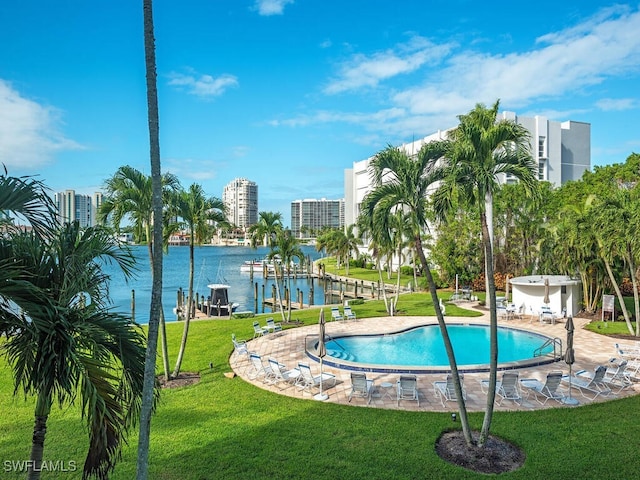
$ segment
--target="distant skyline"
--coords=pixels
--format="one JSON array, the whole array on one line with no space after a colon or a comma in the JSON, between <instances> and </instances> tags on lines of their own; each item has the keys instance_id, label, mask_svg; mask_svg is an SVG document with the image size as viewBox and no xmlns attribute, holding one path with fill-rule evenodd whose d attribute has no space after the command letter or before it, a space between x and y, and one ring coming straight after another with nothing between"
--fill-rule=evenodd
<instances>
[{"instance_id":1,"label":"distant skyline","mask_svg":"<svg viewBox=\"0 0 640 480\"><path fill-rule=\"evenodd\" d=\"M477 102L489 105L500 98L501 108L525 116L543 115L552 120L586 122L592 124L592 166L623 162L631 152L640 152L640 7L638 3L610 3L589 0L541 1L530 4L496 1L489 4L467 0L402 1L364 0L193 0L186 2L154 0L154 11L160 115L161 158L163 170L177 175L186 189L193 181L201 184L208 195L222 197L223 186L239 176L259 184L259 211L280 211L289 227L291 202L299 199L344 198L344 170L384 149L457 125L457 115L467 113ZM55 192L72 189L81 194L93 194L123 164L150 173L146 102L141 1L117 0L106 2L32 0L0 3L0 161L13 176L36 175Z\"/></svg>"}]
</instances>

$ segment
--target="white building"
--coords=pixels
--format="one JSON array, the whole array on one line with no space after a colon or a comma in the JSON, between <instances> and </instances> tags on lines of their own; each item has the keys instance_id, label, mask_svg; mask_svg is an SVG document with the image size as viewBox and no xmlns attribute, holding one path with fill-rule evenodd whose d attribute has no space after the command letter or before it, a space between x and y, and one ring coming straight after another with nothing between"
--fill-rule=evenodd
<instances>
[{"instance_id":1,"label":"white building","mask_svg":"<svg viewBox=\"0 0 640 480\"><path fill-rule=\"evenodd\" d=\"M316 231L324 227L330 227L339 228L344 227L344 199L334 200L323 199L312 199L296 200L291 203L291 229L295 238L302 238L302 231L306 229Z\"/></svg>"},{"instance_id":2,"label":"white building","mask_svg":"<svg viewBox=\"0 0 640 480\"><path fill-rule=\"evenodd\" d=\"M582 285L580 280L561 275L529 276L517 277L510 280L512 287L512 302L523 314L535 316L539 315L543 306L548 306L555 315L562 316L564 311L565 316L576 316L580 310L580 303L582 299ZM545 291L548 295L549 302L545 302Z\"/></svg>"},{"instance_id":3,"label":"white building","mask_svg":"<svg viewBox=\"0 0 640 480\"><path fill-rule=\"evenodd\" d=\"M258 187L256 183L243 178L236 178L224 187L222 199L227 209L227 220L234 225L245 230L258 222Z\"/></svg>"},{"instance_id":4,"label":"white building","mask_svg":"<svg viewBox=\"0 0 640 480\"><path fill-rule=\"evenodd\" d=\"M572 180L579 180L585 171L590 170L591 160L590 140L591 126L587 123L569 121L561 122L551 121L542 116L528 117L518 117L514 112L502 112L498 118L512 120L525 127L530 133L530 143L531 153L538 165L538 178L558 186ZM372 181L368 172L369 164L373 157L353 163L353 168L345 170L345 225L355 224L360 211L360 206L365 195L372 190ZM448 130L440 131L413 142L404 144L399 147L411 155L417 154L423 145L432 141L445 139ZM500 181L507 183L513 180L505 176Z\"/></svg>"},{"instance_id":5,"label":"white building","mask_svg":"<svg viewBox=\"0 0 640 480\"><path fill-rule=\"evenodd\" d=\"M59 192L54 195L54 201L57 211L57 219L60 224L70 222L79 221L80 227L95 226L95 217L97 210L102 200L102 193L96 193L93 198L87 195L76 194L74 190L66 190L63 192Z\"/></svg>"}]
</instances>

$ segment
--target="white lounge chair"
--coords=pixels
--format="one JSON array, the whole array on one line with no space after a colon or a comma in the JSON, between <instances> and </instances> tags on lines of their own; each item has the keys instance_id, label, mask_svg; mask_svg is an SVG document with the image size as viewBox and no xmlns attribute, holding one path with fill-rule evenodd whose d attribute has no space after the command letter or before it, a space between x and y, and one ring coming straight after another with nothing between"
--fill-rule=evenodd
<instances>
[{"instance_id":1,"label":"white lounge chair","mask_svg":"<svg viewBox=\"0 0 640 480\"><path fill-rule=\"evenodd\" d=\"M616 343L615 346L616 355L620 356L623 360L632 361L640 361L640 347L635 345L620 344Z\"/></svg>"},{"instance_id":2,"label":"white lounge chair","mask_svg":"<svg viewBox=\"0 0 640 480\"><path fill-rule=\"evenodd\" d=\"M503 400L511 400L518 404L522 403L522 397L518 385L518 380L519 374L515 372L504 372L501 380L496 381L496 393L498 397L498 405L501 405ZM489 380L481 380L481 390L486 394L488 390Z\"/></svg>"},{"instance_id":3,"label":"white lounge chair","mask_svg":"<svg viewBox=\"0 0 640 480\"><path fill-rule=\"evenodd\" d=\"M593 400L597 397L602 394L606 395L611 393L611 389L606 386L604 379L606 372L606 367L601 365L596 368L593 374L583 370L570 377L567 375L563 375L562 382L569 384L573 387L578 388L583 397Z\"/></svg>"},{"instance_id":4,"label":"white lounge chair","mask_svg":"<svg viewBox=\"0 0 640 480\"><path fill-rule=\"evenodd\" d=\"M234 361L234 365L236 365L242 356L245 356L248 361L249 357L249 353L246 341L241 340L237 340L235 334L231 334L232 340L234 348L234 352L236 355Z\"/></svg>"},{"instance_id":5,"label":"white lounge chair","mask_svg":"<svg viewBox=\"0 0 640 480\"><path fill-rule=\"evenodd\" d=\"M457 401L458 398L456 393L455 386L453 381L453 377L450 373L444 381L437 381L433 382L434 392L435 396L439 399L444 407L446 401ZM464 379L464 374L459 374L460 381L462 389L462 393L463 399L466 399L466 392L463 385Z\"/></svg>"},{"instance_id":6,"label":"white lounge chair","mask_svg":"<svg viewBox=\"0 0 640 480\"><path fill-rule=\"evenodd\" d=\"M528 395L529 396L532 392L539 403L544 405L550 399L560 402L564 399L564 394L558 390L563 375L561 371L554 371L547 374L545 384L536 379L529 378L520 380L521 386L525 388ZM543 402L539 398L539 397L545 398Z\"/></svg>"},{"instance_id":7,"label":"white lounge chair","mask_svg":"<svg viewBox=\"0 0 640 480\"><path fill-rule=\"evenodd\" d=\"M253 371L248 373L250 379L254 380L260 377L264 377L262 380L266 382L268 380L267 375L268 372L263 363L261 356L255 353L249 353L249 359L253 368Z\"/></svg>"},{"instance_id":8,"label":"white lounge chair","mask_svg":"<svg viewBox=\"0 0 640 480\"><path fill-rule=\"evenodd\" d=\"M300 372L300 376L297 383L303 390L310 390L313 388L319 388L321 380L323 388L328 387L330 388L336 385L336 377L332 374L324 372L320 375L314 376L311 371L310 365L306 363L300 362L298 364L298 368Z\"/></svg>"},{"instance_id":9,"label":"white lounge chair","mask_svg":"<svg viewBox=\"0 0 640 480\"><path fill-rule=\"evenodd\" d=\"M270 332L269 331L266 327L261 327L259 323L257 322L253 322L253 338L261 337L262 336Z\"/></svg>"},{"instance_id":10,"label":"white lounge chair","mask_svg":"<svg viewBox=\"0 0 640 480\"><path fill-rule=\"evenodd\" d=\"M335 321L340 321L344 320L343 314L342 316L340 313L339 308L335 307L332 307L331 310L332 319Z\"/></svg>"},{"instance_id":11,"label":"white lounge chair","mask_svg":"<svg viewBox=\"0 0 640 480\"><path fill-rule=\"evenodd\" d=\"M269 317L266 321L266 330L270 332L277 332L282 331L282 326L281 322L275 322L273 318Z\"/></svg>"},{"instance_id":12,"label":"white lounge chair","mask_svg":"<svg viewBox=\"0 0 640 480\"><path fill-rule=\"evenodd\" d=\"M351 391L348 398L348 401L351 402L352 397L357 396L355 397L367 398L367 404L369 404L371 400L373 388L374 381L366 378L366 374L361 372L353 372L350 374L351 378Z\"/></svg>"},{"instance_id":13,"label":"white lounge chair","mask_svg":"<svg viewBox=\"0 0 640 480\"><path fill-rule=\"evenodd\" d=\"M277 385L281 383L286 383L292 385L297 382L300 375L300 370L296 368L287 370L285 366L272 357L271 356L268 360L272 376L271 376L273 384Z\"/></svg>"},{"instance_id":14,"label":"white lounge chair","mask_svg":"<svg viewBox=\"0 0 640 480\"><path fill-rule=\"evenodd\" d=\"M397 385L397 405L399 406L401 400L416 400L419 407L420 403L419 396L417 385L417 379L416 375L401 375L398 380Z\"/></svg>"},{"instance_id":15,"label":"white lounge chair","mask_svg":"<svg viewBox=\"0 0 640 480\"><path fill-rule=\"evenodd\" d=\"M630 387L633 383L631 376L627 373L628 361L624 360L620 360L613 358L610 362L604 377L603 381L610 389L617 389L614 394L620 393L624 389Z\"/></svg>"},{"instance_id":16,"label":"white lounge chair","mask_svg":"<svg viewBox=\"0 0 640 480\"><path fill-rule=\"evenodd\" d=\"M347 306L345 307L344 308L344 318L347 320L356 320L356 314L352 311L351 307Z\"/></svg>"}]
</instances>

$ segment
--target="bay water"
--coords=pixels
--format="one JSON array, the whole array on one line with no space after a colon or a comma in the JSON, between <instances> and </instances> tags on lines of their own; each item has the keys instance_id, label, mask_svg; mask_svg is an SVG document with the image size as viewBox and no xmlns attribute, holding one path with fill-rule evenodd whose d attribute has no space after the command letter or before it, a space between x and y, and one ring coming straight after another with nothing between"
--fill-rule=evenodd
<instances>
[{"instance_id":1,"label":"bay water","mask_svg":"<svg viewBox=\"0 0 640 480\"><path fill-rule=\"evenodd\" d=\"M265 280L262 275L254 275L252 280L249 273L241 272L240 267L247 260L263 260L269 252L268 246L255 248L239 246L198 246L194 252L194 292L207 296L211 293L206 285L213 283L223 283L230 286L228 293L230 302L239 304L236 311L251 311L255 313L266 313L272 311L268 306L262 307L262 292L264 284L265 297L271 298L275 279L271 278ZM126 281L123 274L113 265L105 265L105 270L111 277L109 294L114 310L129 315L131 311L131 291L135 290L135 322L142 324L148 323L152 284L150 263L146 246L132 246L132 251L137 261L137 271L133 278ZM176 316L173 312L177 302L177 292L181 287L186 295L188 290L189 270L189 246L171 246L163 258L163 305L166 321L176 321ZM298 289L302 292L305 305L309 300L310 280L306 278L291 278L292 297L296 302ZM314 305L322 305L325 300L322 283L315 279L313 285ZM322 256L311 246L301 246L303 253L313 261ZM258 299L255 298L255 283L258 284Z\"/></svg>"}]
</instances>

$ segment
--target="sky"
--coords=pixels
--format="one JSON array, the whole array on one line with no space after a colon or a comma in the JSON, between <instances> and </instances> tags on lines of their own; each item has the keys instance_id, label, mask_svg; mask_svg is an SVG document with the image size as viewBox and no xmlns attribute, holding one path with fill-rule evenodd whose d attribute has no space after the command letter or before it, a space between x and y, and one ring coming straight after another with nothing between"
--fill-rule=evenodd
<instances>
[{"instance_id":1,"label":"sky","mask_svg":"<svg viewBox=\"0 0 640 480\"><path fill-rule=\"evenodd\" d=\"M556 121L570 120L591 123L592 166L624 162L629 154L640 151L640 4L584 0L520 2L505 1L439 0L154 0L162 170L176 174L185 188L199 182L209 196L221 197L224 186L238 176L258 183L260 211L282 212L285 225L290 225L290 201L312 198L344 198L344 170L384 149L457 125L457 117L480 103L490 105L499 99L501 108L525 116L541 115ZM92 195L124 164L150 174L142 15L142 1L27 0L0 3L0 161L12 176L35 175L54 192L70 189Z\"/></svg>"}]
</instances>

